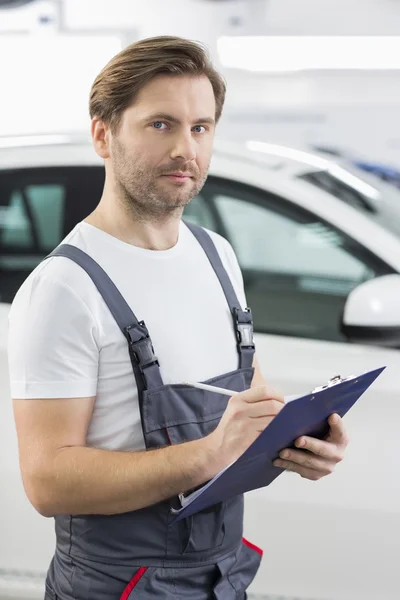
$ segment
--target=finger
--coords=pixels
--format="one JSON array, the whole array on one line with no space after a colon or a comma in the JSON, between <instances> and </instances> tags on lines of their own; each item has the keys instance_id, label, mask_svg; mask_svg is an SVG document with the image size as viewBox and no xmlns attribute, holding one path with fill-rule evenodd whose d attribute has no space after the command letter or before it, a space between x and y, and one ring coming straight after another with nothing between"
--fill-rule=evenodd
<instances>
[{"instance_id":1,"label":"finger","mask_svg":"<svg viewBox=\"0 0 400 600\"><path fill-rule=\"evenodd\" d=\"M254 425L256 426L256 430L260 433L262 433L270 424L276 417L276 415L271 416L257 419L254 419Z\"/></svg>"},{"instance_id":2,"label":"finger","mask_svg":"<svg viewBox=\"0 0 400 600\"><path fill-rule=\"evenodd\" d=\"M274 465L287 471L299 474L302 477L313 481L317 481L330 473L313 469L309 469L292 462L279 459L273 462Z\"/></svg>"},{"instance_id":3,"label":"finger","mask_svg":"<svg viewBox=\"0 0 400 600\"><path fill-rule=\"evenodd\" d=\"M338 451L338 455L342 456L344 450L348 444L348 436L342 420L339 415L334 414L329 417L328 422L330 426L329 433L325 440L318 440L315 438L304 436L298 438L295 442L296 447L308 450L321 456L328 458L335 452L333 446L336 446Z\"/></svg>"},{"instance_id":4,"label":"finger","mask_svg":"<svg viewBox=\"0 0 400 600\"><path fill-rule=\"evenodd\" d=\"M347 432L342 419L338 414L334 414L329 417L328 422L330 426L330 431L328 437L329 441L339 446L346 447L348 444L348 439Z\"/></svg>"},{"instance_id":5,"label":"finger","mask_svg":"<svg viewBox=\"0 0 400 600\"><path fill-rule=\"evenodd\" d=\"M342 447L328 440L321 440L311 437L303 436L295 441L295 446L303 451L306 450L311 453L324 459L339 462L343 459L343 453L344 451Z\"/></svg>"},{"instance_id":6,"label":"finger","mask_svg":"<svg viewBox=\"0 0 400 600\"><path fill-rule=\"evenodd\" d=\"M277 414L282 410L283 406L279 401L275 400L267 400L263 401L257 402L250 405L246 406L246 413L250 418L255 419L265 417L275 416Z\"/></svg>"},{"instance_id":7,"label":"finger","mask_svg":"<svg viewBox=\"0 0 400 600\"><path fill-rule=\"evenodd\" d=\"M298 450L287 449L280 452L278 461L283 459L286 461L294 463L302 467L323 472L326 474L332 473L336 465L337 461L329 461L309 452L300 451Z\"/></svg>"},{"instance_id":8,"label":"finger","mask_svg":"<svg viewBox=\"0 0 400 600\"><path fill-rule=\"evenodd\" d=\"M249 403L259 402L263 400L273 399L284 404L284 399L283 395L278 392L273 388L264 384L263 386L256 386L235 395L234 398L238 400L243 400Z\"/></svg>"}]
</instances>

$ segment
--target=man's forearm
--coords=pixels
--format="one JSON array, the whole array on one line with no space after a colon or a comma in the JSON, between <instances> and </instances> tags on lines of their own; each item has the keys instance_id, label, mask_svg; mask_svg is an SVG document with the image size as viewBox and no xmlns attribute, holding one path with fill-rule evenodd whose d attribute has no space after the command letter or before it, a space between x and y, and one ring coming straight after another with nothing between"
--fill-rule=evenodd
<instances>
[{"instance_id":1,"label":"man's forearm","mask_svg":"<svg viewBox=\"0 0 400 600\"><path fill-rule=\"evenodd\" d=\"M115 514L133 511L172 497L204 483L218 473L223 467L218 461L216 453L211 445L211 437L155 450L139 452L120 452L84 447L68 447L60 450L45 473L38 474L33 488L37 490L36 501L32 502L37 510L46 516L53 516L57 514Z\"/></svg>"}]
</instances>

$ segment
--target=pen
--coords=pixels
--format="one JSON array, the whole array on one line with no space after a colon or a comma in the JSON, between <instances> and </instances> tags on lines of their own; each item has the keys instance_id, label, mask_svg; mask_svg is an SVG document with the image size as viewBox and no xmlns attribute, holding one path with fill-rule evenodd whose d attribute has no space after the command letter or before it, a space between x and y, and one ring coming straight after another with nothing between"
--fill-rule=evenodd
<instances>
[{"instance_id":1,"label":"pen","mask_svg":"<svg viewBox=\"0 0 400 600\"><path fill-rule=\"evenodd\" d=\"M209 384L204 384L184 381L180 384L193 387L207 391L209 391L220 394L230 396L236 395L238 392L235 391L208 385ZM299 395L284 396L284 402L285 404L300 397Z\"/></svg>"},{"instance_id":2,"label":"pen","mask_svg":"<svg viewBox=\"0 0 400 600\"><path fill-rule=\"evenodd\" d=\"M205 384L194 382L185 382L187 381L181 383L184 385L189 386L207 391L209 391L229 396L232 396L238 393L238 392Z\"/></svg>"}]
</instances>

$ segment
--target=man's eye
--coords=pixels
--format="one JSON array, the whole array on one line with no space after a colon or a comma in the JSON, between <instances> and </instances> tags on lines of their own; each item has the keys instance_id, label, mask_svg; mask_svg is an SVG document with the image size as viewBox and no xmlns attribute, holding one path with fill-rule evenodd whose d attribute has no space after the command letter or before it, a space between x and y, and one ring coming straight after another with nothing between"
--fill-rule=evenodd
<instances>
[{"instance_id":1,"label":"man's eye","mask_svg":"<svg viewBox=\"0 0 400 600\"><path fill-rule=\"evenodd\" d=\"M162 130L164 125L166 128L166 124L165 123L160 121L155 121L157 122L153 122L153 126L155 129Z\"/></svg>"},{"instance_id":2,"label":"man's eye","mask_svg":"<svg viewBox=\"0 0 400 600\"><path fill-rule=\"evenodd\" d=\"M206 131L206 128L204 126L198 125L193 128L194 129L196 133L202 133Z\"/></svg>"}]
</instances>

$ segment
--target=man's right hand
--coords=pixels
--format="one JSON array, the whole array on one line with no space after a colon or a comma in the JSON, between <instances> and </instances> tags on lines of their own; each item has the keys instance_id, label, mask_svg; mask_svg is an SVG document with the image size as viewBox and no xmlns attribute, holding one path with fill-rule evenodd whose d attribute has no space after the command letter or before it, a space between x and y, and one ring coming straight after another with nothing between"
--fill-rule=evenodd
<instances>
[{"instance_id":1,"label":"man's right hand","mask_svg":"<svg viewBox=\"0 0 400 600\"><path fill-rule=\"evenodd\" d=\"M222 460L227 466L236 460L246 451L284 406L284 397L271 387L263 385L259 387L254 387L231 397L218 426L209 436L209 440Z\"/></svg>"},{"instance_id":2,"label":"man's right hand","mask_svg":"<svg viewBox=\"0 0 400 600\"><path fill-rule=\"evenodd\" d=\"M50 517L60 514L78 515L87 514L109 515L135 511L173 497L199 486L213 478L218 472L238 458L251 444L271 421L283 406L283 398L267 386L252 388L231 398L218 426L212 434L203 438L154 450L132 452L107 450L86 446L86 434L95 402L95 397L39 399L32 400L14 399L14 407L20 450L20 461L25 488L32 505L44 516Z\"/></svg>"}]
</instances>

